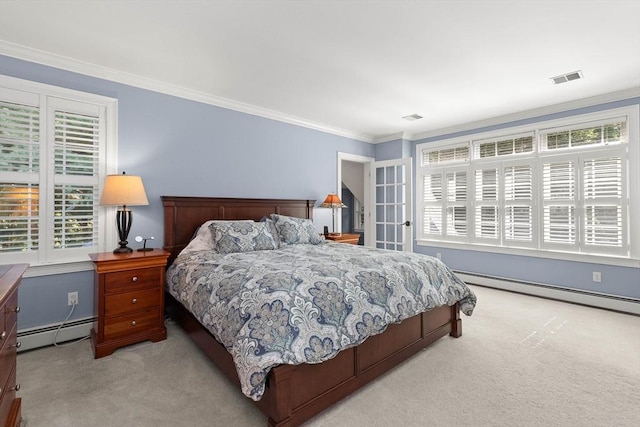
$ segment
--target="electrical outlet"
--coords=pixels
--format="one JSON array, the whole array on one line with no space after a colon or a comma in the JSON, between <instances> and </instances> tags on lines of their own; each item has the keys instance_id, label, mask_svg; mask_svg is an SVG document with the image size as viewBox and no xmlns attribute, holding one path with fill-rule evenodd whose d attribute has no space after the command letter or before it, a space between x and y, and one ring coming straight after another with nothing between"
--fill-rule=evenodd
<instances>
[{"instance_id":1,"label":"electrical outlet","mask_svg":"<svg viewBox=\"0 0 640 427\"><path fill-rule=\"evenodd\" d=\"M69 292L68 295L68 306L78 305L78 293L77 291L75 292Z\"/></svg>"},{"instance_id":2,"label":"electrical outlet","mask_svg":"<svg viewBox=\"0 0 640 427\"><path fill-rule=\"evenodd\" d=\"M438 260L441 260L441 253L437 253L436 256Z\"/></svg>"},{"instance_id":3,"label":"electrical outlet","mask_svg":"<svg viewBox=\"0 0 640 427\"><path fill-rule=\"evenodd\" d=\"M598 272L594 271L592 275L593 282L600 283L601 281L601 272Z\"/></svg>"}]
</instances>

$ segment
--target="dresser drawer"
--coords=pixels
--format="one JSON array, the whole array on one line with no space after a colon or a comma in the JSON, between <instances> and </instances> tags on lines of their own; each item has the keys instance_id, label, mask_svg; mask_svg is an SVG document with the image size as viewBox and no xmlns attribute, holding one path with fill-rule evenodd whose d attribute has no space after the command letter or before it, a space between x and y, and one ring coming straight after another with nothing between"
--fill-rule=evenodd
<instances>
[{"instance_id":1,"label":"dresser drawer","mask_svg":"<svg viewBox=\"0 0 640 427\"><path fill-rule=\"evenodd\" d=\"M161 314L159 309L155 307L155 309L123 315L121 316L105 318L104 323L104 338L107 340L140 332L156 327L160 327L161 323Z\"/></svg>"},{"instance_id":2,"label":"dresser drawer","mask_svg":"<svg viewBox=\"0 0 640 427\"><path fill-rule=\"evenodd\" d=\"M163 269L156 267L151 268L135 269L109 273L105 273L105 293L121 292L129 290L153 287L158 287L162 280Z\"/></svg>"},{"instance_id":3,"label":"dresser drawer","mask_svg":"<svg viewBox=\"0 0 640 427\"><path fill-rule=\"evenodd\" d=\"M14 370L14 377L15 373L16 356L17 352L16 347L16 332L14 327L11 331L6 331L5 339L0 340L0 387L4 390L14 386L13 385L7 386L10 373Z\"/></svg>"},{"instance_id":4,"label":"dresser drawer","mask_svg":"<svg viewBox=\"0 0 640 427\"><path fill-rule=\"evenodd\" d=\"M160 307L162 289L144 289L114 294L109 294L105 295L105 316L111 316L140 311L152 308Z\"/></svg>"},{"instance_id":5,"label":"dresser drawer","mask_svg":"<svg viewBox=\"0 0 640 427\"><path fill-rule=\"evenodd\" d=\"M0 383L0 388L3 388L0 392L0 422L4 422L7 420L12 408L16 394L15 388L16 382L16 370L15 365L9 367L8 372L7 381L3 383Z\"/></svg>"},{"instance_id":6,"label":"dresser drawer","mask_svg":"<svg viewBox=\"0 0 640 427\"><path fill-rule=\"evenodd\" d=\"M13 291L9 297L7 302L4 307L4 313L0 317L4 317L4 325L0 319L0 333L5 330L8 335L9 332L17 322L18 304L18 295L16 291Z\"/></svg>"}]
</instances>

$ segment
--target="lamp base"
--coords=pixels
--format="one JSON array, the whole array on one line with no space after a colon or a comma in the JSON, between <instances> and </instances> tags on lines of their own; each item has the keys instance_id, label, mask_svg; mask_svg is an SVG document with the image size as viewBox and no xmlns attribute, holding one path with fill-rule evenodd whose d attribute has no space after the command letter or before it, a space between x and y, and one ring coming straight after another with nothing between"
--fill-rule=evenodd
<instances>
[{"instance_id":1,"label":"lamp base","mask_svg":"<svg viewBox=\"0 0 640 427\"><path fill-rule=\"evenodd\" d=\"M119 243L120 247L115 249L113 252L115 254L132 253L134 251L127 246L128 242L127 239L130 229L132 222L132 212L125 207L127 206L123 206L123 208L118 210L116 214L116 220L118 229Z\"/></svg>"},{"instance_id":2,"label":"lamp base","mask_svg":"<svg viewBox=\"0 0 640 427\"><path fill-rule=\"evenodd\" d=\"M138 252L142 252L153 251L153 248L150 248L145 247L137 249Z\"/></svg>"}]
</instances>

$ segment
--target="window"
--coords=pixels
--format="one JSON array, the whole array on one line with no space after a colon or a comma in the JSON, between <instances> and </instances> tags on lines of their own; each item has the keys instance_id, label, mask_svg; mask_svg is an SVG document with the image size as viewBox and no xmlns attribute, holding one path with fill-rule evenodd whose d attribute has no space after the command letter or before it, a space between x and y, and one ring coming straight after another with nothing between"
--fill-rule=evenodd
<instances>
[{"instance_id":1,"label":"window","mask_svg":"<svg viewBox=\"0 0 640 427\"><path fill-rule=\"evenodd\" d=\"M86 261L88 253L102 250L106 247L104 228L105 217L98 205L100 189L109 166L113 167L113 156L115 141L114 124L116 100L2 76L0 88L0 254L3 262L27 262L33 265Z\"/></svg>"},{"instance_id":2,"label":"window","mask_svg":"<svg viewBox=\"0 0 640 427\"><path fill-rule=\"evenodd\" d=\"M631 235L638 232L630 220L634 212L638 215L638 203L631 200L629 194L638 194L638 186L629 171L639 168L637 107L542 123L535 129L518 128L515 133L489 136L485 135L417 145L418 218L417 239L424 244L459 244L472 245L479 250L500 248L509 253L532 254L531 250L581 255L638 258L639 248L632 245Z\"/></svg>"}]
</instances>

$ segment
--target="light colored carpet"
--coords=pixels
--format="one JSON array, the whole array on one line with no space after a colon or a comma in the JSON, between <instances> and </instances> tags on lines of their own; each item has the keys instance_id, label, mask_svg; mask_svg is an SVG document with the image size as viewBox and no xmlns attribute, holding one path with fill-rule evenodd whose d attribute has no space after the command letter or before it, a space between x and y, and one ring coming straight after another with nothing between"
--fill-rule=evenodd
<instances>
[{"instance_id":1,"label":"light colored carpet","mask_svg":"<svg viewBox=\"0 0 640 427\"><path fill-rule=\"evenodd\" d=\"M478 296L478 305L472 318L463 317L463 336L458 339L446 337L376 381L308 422L309 427L349 426L640 426L640 317L473 286ZM117 350L112 356L94 360L89 341L62 348L50 347L22 353L18 355L18 381L22 386L19 394L23 399L23 426L28 427L59 427L266 426L266 419L202 354L175 324L168 324L168 340L157 343L146 342Z\"/></svg>"}]
</instances>

